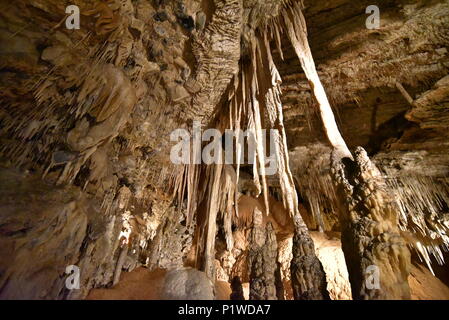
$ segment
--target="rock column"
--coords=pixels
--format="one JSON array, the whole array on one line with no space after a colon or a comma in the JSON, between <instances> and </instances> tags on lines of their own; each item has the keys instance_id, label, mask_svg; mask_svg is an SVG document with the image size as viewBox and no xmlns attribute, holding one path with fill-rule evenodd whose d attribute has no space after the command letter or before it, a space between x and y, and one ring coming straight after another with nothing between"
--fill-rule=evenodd
<instances>
[{"instance_id":1,"label":"rock column","mask_svg":"<svg viewBox=\"0 0 449 320\"><path fill-rule=\"evenodd\" d=\"M277 300L275 275L277 266L277 243L275 234L271 223L268 223L265 228L262 222L262 213L257 209L255 209L253 221L254 222L253 229L251 233L251 240L249 252L250 287L249 300Z\"/></svg>"},{"instance_id":2,"label":"rock column","mask_svg":"<svg viewBox=\"0 0 449 320\"><path fill-rule=\"evenodd\" d=\"M340 206L340 218L342 229L342 246L347 265L354 299L410 299L410 291L408 283L408 278L410 266L410 252L400 234L398 218L399 209L392 193L388 188L384 178L378 169L370 160L364 148L358 147L354 154L354 161L347 158L342 158L336 151L332 155L332 171L336 185Z\"/></svg>"}]
</instances>

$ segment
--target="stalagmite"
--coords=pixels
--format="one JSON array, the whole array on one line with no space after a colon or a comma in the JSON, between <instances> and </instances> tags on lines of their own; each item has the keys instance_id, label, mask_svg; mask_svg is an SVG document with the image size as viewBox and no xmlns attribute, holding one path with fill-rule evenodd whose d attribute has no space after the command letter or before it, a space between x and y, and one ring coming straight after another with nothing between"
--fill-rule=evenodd
<instances>
[{"instance_id":1,"label":"stalagmite","mask_svg":"<svg viewBox=\"0 0 449 320\"><path fill-rule=\"evenodd\" d=\"M449 101L448 49L449 0L419 1L388 0L380 3L382 26L372 31L364 19L365 4L347 0L78 0L71 4L60 0L16 0L0 6L0 260L0 299L233 299L351 299L396 299L449 297L447 261L449 245ZM186 307L180 310L207 310L212 316L214 308ZM230 303L228 311L252 311L250 306L235 309Z\"/></svg>"},{"instance_id":2,"label":"stalagmite","mask_svg":"<svg viewBox=\"0 0 449 320\"><path fill-rule=\"evenodd\" d=\"M283 280L282 278L281 265L279 261L277 261L276 266L275 277L276 295L278 300L285 300L285 293Z\"/></svg>"},{"instance_id":3,"label":"stalagmite","mask_svg":"<svg viewBox=\"0 0 449 320\"><path fill-rule=\"evenodd\" d=\"M277 244L275 235L271 223L269 223L265 226L263 222L262 212L256 208L253 215L253 227L251 233L251 237L248 261L250 273L250 300L277 300L276 284L275 277L277 266L276 258L277 254Z\"/></svg>"},{"instance_id":4,"label":"stalagmite","mask_svg":"<svg viewBox=\"0 0 449 320\"><path fill-rule=\"evenodd\" d=\"M363 148L359 147L355 150L355 162L343 161L333 153L332 160L332 170L337 186L337 195L341 201L340 218L342 229L342 248L344 252L347 265L354 299L410 299L410 291L408 283L408 278L410 267L410 255L408 247L400 234L398 225L399 209L394 197L377 167L371 161Z\"/></svg>"},{"instance_id":5,"label":"stalagmite","mask_svg":"<svg viewBox=\"0 0 449 320\"><path fill-rule=\"evenodd\" d=\"M329 299L329 295L326 288L326 278L323 268L314 251L314 243L305 227L296 231L293 241L293 259L291 263L291 278L294 297L297 300L314 300ZM307 237L303 234L307 231Z\"/></svg>"},{"instance_id":6,"label":"stalagmite","mask_svg":"<svg viewBox=\"0 0 449 320\"><path fill-rule=\"evenodd\" d=\"M259 40L260 55L263 64L269 67L267 71L260 76L264 79L262 90L264 97L264 103L268 114L271 127L276 129L275 140L275 146L279 180L282 193L283 202L293 219L295 234L293 245L293 258L291 266L294 275L292 278L293 289L295 298L300 299L327 299L328 295L326 289L326 279L320 262L316 256L313 243L307 228L299 212L297 196L295 186L289 165L289 161L287 141L283 120L283 115L282 104L280 100L281 93L280 89L281 79L272 57L266 30L263 38Z\"/></svg>"},{"instance_id":7,"label":"stalagmite","mask_svg":"<svg viewBox=\"0 0 449 320\"><path fill-rule=\"evenodd\" d=\"M120 251L119 258L118 257L116 268L114 274L113 281L112 285L114 286L119 282L122 269L126 258L128 253L128 246L129 245L125 244L121 247Z\"/></svg>"},{"instance_id":8,"label":"stalagmite","mask_svg":"<svg viewBox=\"0 0 449 320\"><path fill-rule=\"evenodd\" d=\"M407 279L409 272L410 256L409 251L399 233L398 224L398 217L399 209L392 199L379 171L371 162L363 149L358 149L356 153L356 162L352 161L353 157L339 131L330 105L318 75L307 38L307 28L300 4L297 3L283 11L283 16L289 38L293 46L318 103L322 122L328 139L333 148L332 163L334 174L334 181L339 193L340 219L343 229L342 246L348 265L354 299L362 299L406 299L410 297ZM380 271L381 281L381 289L367 288L367 279L371 276L367 270L372 267ZM307 248L309 244L305 243L301 246L294 248L294 259L301 259L301 251ZM294 276L297 272L292 266L292 281L295 286ZM353 170L352 176L347 177L345 173ZM301 273L296 280L301 282Z\"/></svg>"},{"instance_id":9,"label":"stalagmite","mask_svg":"<svg viewBox=\"0 0 449 320\"><path fill-rule=\"evenodd\" d=\"M239 276L236 276L232 278L231 283L231 288L232 292L230 296L230 299L233 300L245 300L243 290L242 284Z\"/></svg>"},{"instance_id":10,"label":"stalagmite","mask_svg":"<svg viewBox=\"0 0 449 320\"><path fill-rule=\"evenodd\" d=\"M240 88L236 86L237 90L241 88L243 108L248 119L248 128L256 133L262 128L259 118L262 114L259 109L263 109L268 117L263 123L273 130L274 150L276 158L277 170L283 203L293 220L296 235L294 245L300 249L293 251L299 254L292 262L292 267L302 278L295 278L296 284L294 288L297 298L312 299L320 299L327 298L326 285L322 285L325 279L321 264L315 254L313 243L306 226L299 212L297 195L293 178L289 166L289 161L287 141L284 125L282 104L280 99L281 93L280 85L282 80L272 58L267 27L256 33L256 36L250 41L251 59L250 64L242 64L242 83ZM255 133L257 144L257 158L253 166L253 175L254 183L259 193L264 190L265 207L267 208L266 179L262 169L261 180L257 169L263 167L265 147L261 144L262 138ZM303 264L304 260L308 263Z\"/></svg>"}]
</instances>

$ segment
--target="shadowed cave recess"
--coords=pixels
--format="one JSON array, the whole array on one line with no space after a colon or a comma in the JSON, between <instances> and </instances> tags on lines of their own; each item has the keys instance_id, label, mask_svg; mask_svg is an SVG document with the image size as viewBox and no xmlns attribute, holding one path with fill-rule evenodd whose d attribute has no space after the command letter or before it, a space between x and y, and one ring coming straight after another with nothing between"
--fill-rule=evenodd
<instances>
[{"instance_id":1,"label":"shadowed cave recess","mask_svg":"<svg viewBox=\"0 0 449 320\"><path fill-rule=\"evenodd\" d=\"M0 0L0 300L28 299L309 300L368 300L449 299L449 2L445 0L301 0ZM245 132L249 137L239 140L237 133Z\"/></svg>"}]
</instances>

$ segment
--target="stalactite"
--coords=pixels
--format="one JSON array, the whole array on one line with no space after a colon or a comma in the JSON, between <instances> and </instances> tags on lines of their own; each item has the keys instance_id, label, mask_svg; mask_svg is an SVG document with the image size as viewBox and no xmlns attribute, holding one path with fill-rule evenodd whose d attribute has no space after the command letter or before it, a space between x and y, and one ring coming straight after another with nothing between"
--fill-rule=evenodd
<instances>
[{"instance_id":1,"label":"stalactite","mask_svg":"<svg viewBox=\"0 0 449 320\"><path fill-rule=\"evenodd\" d=\"M235 122L235 126L234 128L236 132L240 132L242 115L242 104L245 104L246 99L245 90L245 73L240 71L241 79L240 84L242 89L241 92L241 101L237 100L236 96L235 105L236 112ZM236 144L236 184L238 185L239 182L241 161L242 147L240 143L240 139L237 139ZM238 188L235 188L234 204L238 203ZM237 216L239 215L238 210L238 206L236 204L235 210ZM234 90L237 90L238 86L234 86Z\"/></svg>"},{"instance_id":2,"label":"stalactite","mask_svg":"<svg viewBox=\"0 0 449 320\"><path fill-rule=\"evenodd\" d=\"M296 299L317 299L328 298L323 270L315 254L313 243L308 233L307 227L299 214L298 203L293 177L290 171L286 136L283 121L280 86L281 80L271 55L270 41L273 39L282 57L282 49L280 45L280 29L278 24L283 23L288 37L292 43L318 102L320 112L327 136L334 150L338 151L339 157L352 159L352 155L349 151L339 131L329 102L316 70L307 39L307 31L300 4L288 2L281 15L282 19L276 19L273 25L255 30L249 42L249 62L241 63L239 75L233 77L228 94L228 115L220 120L220 125L236 130L246 127L254 133L257 150L253 163L253 179L259 194L264 193L265 207L269 209L268 200L268 190L265 175L265 149L260 131L264 128L275 129L275 144L279 178L283 203L292 216L295 224L295 236L293 244L294 259L291 266L293 287ZM233 247L231 214L230 213L231 201L230 192L234 193L233 203L236 216L238 216L238 190L230 188L230 182L224 182L225 171L223 167L218 178L215 165L214 170L208 170L207 204L208 212L204 232L207 239L204 244L198 246L198 250L204 254L204 268L209 275L213 275L214 238L216 231L217 214L221 213L228 250ZM184 190L187 190L187 202L189 221L196 210L196 205L203 197L197 191L201 169L192 165L179 177L180 202L184 197ZM311 201L313 214L321 227L323 226L319 208L323 203L322 196L306 192ZM236 183L238 183L240 172L240 156L242 147L237 140L237 158ZM331 200L341 201L332 192L328 179L319 188L327 190ZM219 195L214 191L217 183L224 192ZM310 181L309 189L315 188Z\"/></svg>"},{"instance_id":3,"label":"stalactite","mask_svg":"<svg viewBox=\"0 0 449 320\"><path fill-rule=\"evenodd\" d=\"M192 44L192 50L197 62L198 67L192 80L195 86L199 86L200 90L194 93L191 106L195 117L200 117L204 123L208 123L211 119L222 94L238 70L238 63L240 56L240 41L242 22L242 15L243 7L242 0L228 0L222 1L214 0L215 11L210 23L200 32L194 36Z\"/></svg>"},{"instance_id":4,"label":"stalactite","mask_svg":"<svg viewBox=\"0 0 449 320\"><path fill-rule=\"evenodd\" d=\"M430 177L417 173L408 173L403 175L397 176L394 169L384 166L382 166L380 162L379 167L388 177L385 182L391 190L394 190L396 195L395 200L398 205L401 232L410 245L414 247L418 253L419 257L424 261L432 272L431 259L432 254L439 265L444 265L444 260L442 250L449 250L449 221L443 213L445 204L449 203L449 179L442 177L438 178Z\"/></svg>"},{"instance_id":5,"label":"stalactite","mask_svg":"<svg viewBox=\"0 0 449 320\"><path fill-rule=\"evenodd\" d=\"M298 292L297 296L307 297L316 299L327 297L326 293L320 289L325 278L319 261L315 254L311 238L299 212L298 203L294 182L289 166L289 161L286 135L283 123L282 105L280 101L280 87L281 79L273 61L267 35L269 29L265 27L251 40L250 63L241 65L241 79L238 83L234 82L229 97L238 97L235 103L236 111L236 116L232 116L232 109L225 123L234 119L234 128L240 128L243 122L239 116L245 114L247 128L253 132L256 140L257 151L253 163L253 175L254 183L260 194L264 190L265 207L269 209L268 198L268 191L265 178L265 149L262 136L259 134L264 126L275 130L275 151L278 168L277 174L280 180L283 202L294 221L297 237L294 246L306 248L296 252L301 252L309 263L306 270L301 264L303 260L297 259L293 261L295 270L303 274L305 281L300 281L295 288ZM261 109L269 116L269 122L263 121ZM322 296L307 293L314 290L320 292ZM313 272L308 273L312 267L318 269ZM240 151L240 147L237 143L237 155ZM231 99L230 106L232 107L234 100ZM303 242L312 245L304 246ZM237 168L237 178L240 172Z\"/></svg>"},{"instance_id":6,"label":"stalactite","mask_svg":"<svg viewBox=\"0 0 449 320\"><path fill-rule=\"evenodd\" d=\"M338 223L338 215L337 217L338 208L334 185L330 169L330 162L331 148L320 144L316 144L312 146L298 148L290 153L290 157L292 160L292 168L294 177L298 187L298 191L307 203L313 218L307 225L313 229L330 230L335 228Z\"/></svg>"},{"instance_id":7,"label":"stalactite","mask_svg":"<svg viewBox=\"0 0 449 320\"><path fill-rule=\"evenodd\" d=\"M204 254L204 260L202 269L206 272L210 279L215 280L215 271L214 267L215 253L215 241L217 226L217 216L219 208L219 203L220 181L222 173L223 165L221 160L218 164L214 165L212 179L209 185L209 191L207 203L207 214L205 239Z\"/></svg>"},{"instance_id":8,"label":"stalactite","mask_svg":"<svg viewBox=\"0 0 449 320\"><path fill-rule=\"evenodd\" d=\"M239 207L234 205L234 197L237 187L236 178L236 174L232 166L228 165L224 165L222 175L220 183L220 189L222 194L221 199L219 206L219 210L222 214L223 221L223 225L227 247L230 252L233 249L234 243L232 227L234 207Z\"/></svg>"},{"instance_id":9,"label":"stalactite","mask_svg":"<svg viewBox=\"0 0 449 320\"><path fill-rule=\"evenodd\" d=\"M408 266L410 258L408 250L399 234L398 227L397 212L393 202L388 202L385 190L379 189L377 197L369 197L370 192L375 192L376 186L364 185L360 182L353 182L354 186L349 188L350 182L345 180L343 159L352 160L352 155L348 149L339 131L329 102L316 70L307 37L307 29L301 6L298 2L285 8L282 13L288 36L300 61L303 70L308 80L319 106L320 113L327 137L333 148L333 166L334 173L339 168L334 180L339 190L340 211L347 212L349 207L349 213L345 214L340 218L343 229L343 248L346 258L353 288L352 292L355 298L409 298L409 292L407 280L408 272ZM382 262L365 256L376 255L370 241L362 240L363 236L369 239L374 238L393 250L396 259L385 262L379 266L384 279L382 283L383 287L380 291L372 290L367 292L365 287L367 260L371 262ZM364 197L368 197L369 202L365 204L368 209L374 207L373 216L380 215L373 219L380 224L385 221L388 231L384 233L382 228L376 232L383 234L388 238L377 238L368 227L361 233L367 233L360 236L355 232L363 226L363 219L366 215L361 207L357 207L352 188L356 188L362 196L362 204ZM361 167L371 165L370 159L363 159L363 152L358 151L357 155L359 160L364 162L358 164L362 173L367 180L375 178L379 179L380 174L376 174ZM389 207L385 209L386 216L382 218L381 206L383 197ZM388 279L391 269L399 273L396 278ZM294 270L292 266L292 282L294 282ZM372 171L378 170L373 165ZM381 188L382 182L377 182ZM391 241L387 235L392 236ZM356 257L352 255L357 252ZM353 222L348 224L348 220Z\"/></svg>"},{"instance_id":10,"label":"stalactite","mask_svg":"<svg viewBox=\"0 0 449 320\"><path fill-rule=\"evenodd\" d=\"M319 110L328 140L334 148L340 152L342 157L352 158L352 155L348 149L345 142L342 137L336 123L334 115L323 86L318 75L308 42L306 22L302 13L302 8L300 3L295 3L285 8L282 12L283 20L287 30L287 34L300 61L303 70L313 91L315 97L319 105Z\"/></svg>"},{"instance_id":11,"label":"stalactite","mask_svg":"<svg viewBox=\"0 0 449 320\"><path fill-rule=\"evenodd\" d=\"M407 242L417 253L420 259L432 270L431 255L440 265L444 263L442 251L449 249L449 223L444 214L445 203L449 203L449 180L439 174L433 177L426 172L416 172L414 165L422 155L418 153L394 153L394 158L379 153L372 160L382 173L388 187L395 195L395 200L398 204L399 214L399 227L404 238ZM324 230L330 230L336 227L338 223L338 216L339 200L336 194L332 175L330 169L330 159L331 149L323 145L314 145L306 148L302 147L291 152L290 156L293 160L294 175L298 185L298 190L302 196L308 203L314 219L312 226L319 226L321 221ZM402 162L412 169L404 170L398 162Z\"/></svg>"},{"instance_id":12,"label":"stalactite","mask_svg":"<svg viewBox=\"0 0 449 320\"><path fill-rule=\"evenodd\" d=\"M257 154L258 165L254 165L254 175L261 176L264 199L267 210L266 214L269 215L268 194L268 189L266 180L265 161L265 147L263 143L262 130L262 122L260 108L260 104L258 98L259 88L260 86L258 82L258 70L256 61L258 53L258 45L257 41L253 44L251 53L252 63L253 68L251 75L251 102L254 124L254 129ZM258 172L257 167L259 170Z\"/></svg>"},{"instance_id":13,"label":"stalactite","mask_svg":"<svg viewBox=\"0 0 449 320\"><path fill-rule=\"evenodd\" d=\"M282 104L280 99L281 93L280 85L282 81L278 71L273 61L270 47L267 35L267 31L265 31L263 37L260 41L260 47L263 65L268 65L269 72L262 74L265 92L263 92L265 109L268 114L270 127L276 129L274 138L275 142L277 165L284 206L288 209L291 215L295 215L298 210L298 204L294 182L289 165L289 159L287 141L283 120L283 115Z\"/></svg>"},{"instance_id":14,"label":"stalactite","mask_svg":"<svg viewBox=\"0 0 449 320\"><path fill-rule=\"evenodd\" d=\"M289 166L289 160L287 142L283 121L283 116L282 105L280 99L280 87L281 79L271 56L271 51L265 30L259 44L262 64L268 66L268 72L261 75L263 81L260 81L264 105L269 116L270 126L276 129L275 143L278 172L284 205L288 210L293 219L295 227L295 240L293 244L294 257L291 268L297 275L301 274L301 276L293 279L296 282L293 288L295 295L298 299L324 299L328 298L325 276L320 262L315 254L313 242L310 236L307 228L299 212L297 196L293 178Z\"/></svg>"}]
</instances>

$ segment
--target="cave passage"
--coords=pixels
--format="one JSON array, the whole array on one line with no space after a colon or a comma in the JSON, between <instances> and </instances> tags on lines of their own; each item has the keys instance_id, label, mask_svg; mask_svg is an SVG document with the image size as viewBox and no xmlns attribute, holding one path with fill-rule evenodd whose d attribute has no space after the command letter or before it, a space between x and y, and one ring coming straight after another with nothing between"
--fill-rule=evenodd
<instances>
[{"instance_id":1,"label":"cave passage","mask_svg":"<svg viewBox=\"0 0 449 320\"><path fill-rule=\"evenodd\" d=\"M335 4L322 0L177 0L167 1L125 0L77 1L69 6L58 0L18 0L0 7L0 299L71 300L395 300L449 299L449 130L449 62L448 47L449 5L447 1L383 0L374 5L343 0Z\"/></svg>"}]
</instances>

